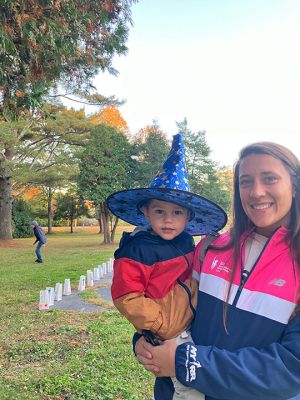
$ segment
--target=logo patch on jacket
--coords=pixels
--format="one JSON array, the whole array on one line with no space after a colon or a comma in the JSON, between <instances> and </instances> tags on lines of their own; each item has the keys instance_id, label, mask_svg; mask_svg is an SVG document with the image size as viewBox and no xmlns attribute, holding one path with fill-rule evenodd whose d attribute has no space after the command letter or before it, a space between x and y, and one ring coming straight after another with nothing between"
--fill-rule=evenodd
<instances>
[{"instance_id":1,"label":"logo patch on jacket","mask_svg":"<svg viewBox=\"0 0 300 400\"><path fill-rule=\"evenodd\" d=\"M270 285L274 285L280 287L284 286L286 282L284 279L275 279L269 282Z\"/></svg>"},{"instance_id":2,"label":"logo patch on jacket","mask_svg":"<svg viewBox=\"0 0 300 400\"><path fill-rule=\"evenodd\" d=\"M191 382L195 380L196 376L197 368L202 368L201 364L197 359L197 349L196 347L192 345L188 345L187 348L186 370L186 381Z\"/></svg>"},{"instance_id":3,"label":"logo patch on jacket","mask_svg":"<svg viewBox=\"0 0 300 400\"><path fill-rule=\"evenodd\" d=\"M224 261L222 261L220 262L218 258L215 256L210 266L211 271L212 270L214 270L218 273L226 273L226 274L230 273L231 269L231 267L226 265Z\"/></svg>"}]
</instances>

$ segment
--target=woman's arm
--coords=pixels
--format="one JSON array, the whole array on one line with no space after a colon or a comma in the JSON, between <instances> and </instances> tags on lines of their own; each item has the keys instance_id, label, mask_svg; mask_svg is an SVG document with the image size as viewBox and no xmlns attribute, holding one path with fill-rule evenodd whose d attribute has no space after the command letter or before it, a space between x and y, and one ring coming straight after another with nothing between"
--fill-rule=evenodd
<instances>
[{"instance_id":1,"label":"woman's arm","mask_svg":"<svg viewBox=\"0 0 300 400\"><path fill-rule=\"evenodd\" d=\"M157 376L173 376L176 367L176 376L182 384L193 388L205 394L219 399L244 400L255 400L259 399L270 400L281 400L290 399L298 395L300 400L300 314L289 324L281 341L260 349L253 347L246 347L234 351L230 351L211 346L204 346L187 343L180 345L176 350L176 345L172 340L165 341L163 345L154 348L147 343L139 343L137 357L147 370L153 372Z\"/></svg>"},{"instance_id":2,"label":"woman's arm","mask_svg":"<svg viewBox=\"0 0 300 400\"><path fill-rule=\"evenodd\" d=\"M280 341L261 348L247 347L232 351L223 350L213 346L197 346L190 343L179 346L176 352L176 376L183 384L194 388L212 397L236 400L254 400L258 399L271 400L277 400L290 399L299 394L300 399L300 314L286 326L287 327Z\"/></svg>"}]
</instances>

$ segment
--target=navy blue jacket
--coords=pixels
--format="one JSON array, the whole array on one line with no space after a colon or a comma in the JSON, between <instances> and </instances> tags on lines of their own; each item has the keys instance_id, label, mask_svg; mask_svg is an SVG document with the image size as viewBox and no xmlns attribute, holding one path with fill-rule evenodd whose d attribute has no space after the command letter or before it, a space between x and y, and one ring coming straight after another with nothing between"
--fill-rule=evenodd
<instances>
[{"instance_id":1,"label":"navy blue jacket","mask_svg":"<svg viewBox=\"0 0 300 400\"><path fill-rule=\"evenodd\" d=\"M45 234L43 230L40 226L35 226L33 229L34 234L36 238L36 241L33 243L41 242L39 243L45 244L47 240Z\"/></svg>"}]
</instances>

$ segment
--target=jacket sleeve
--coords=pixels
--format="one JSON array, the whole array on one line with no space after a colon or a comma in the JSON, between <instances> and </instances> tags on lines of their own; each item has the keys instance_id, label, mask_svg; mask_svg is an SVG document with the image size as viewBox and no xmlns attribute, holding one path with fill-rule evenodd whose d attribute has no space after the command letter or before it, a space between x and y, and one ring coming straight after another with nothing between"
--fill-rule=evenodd
<instances>
[{"instance_id":1,"label":"jacket sleeve","mask_svg":"<svg viewBox=\"0 0 300 400\"><path fill-rule=\"evenodd\" d=\"M149 329L156 334L162 324L162 314L160 305L150 298L145 297L145 291L152 271L152 267L143 264L134 260L127 258L121 258L114 261L114 273L111 291L114 304L119 311L132 323L139 332L143 329Z\"/></svg>"},{"instance_id":2,"label":"jacket sleeve","mask_svg":"<svg viewBox=\"0 0 300 400\"><path fill-rule=\"evenodd\" d=\"M188 343L178 346L176 353L176 375L180 382L201 392L218 399L245 400L255 400L259 399L270 400L279 400L290 399L300 393L300 314L287 325L285 332L279 342L273 343L263 348L246 347L233 351L224 350L211 346L204 346Z\"/></svg>"}]
</instances>

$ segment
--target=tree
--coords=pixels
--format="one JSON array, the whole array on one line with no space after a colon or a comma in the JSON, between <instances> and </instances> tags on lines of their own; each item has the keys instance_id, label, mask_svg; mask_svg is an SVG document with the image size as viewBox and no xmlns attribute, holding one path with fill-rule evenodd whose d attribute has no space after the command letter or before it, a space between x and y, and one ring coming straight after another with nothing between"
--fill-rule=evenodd
<instances>
[{"instance_id":1,"label":"tree","mask_svg":"<svg viewBox=\"0 0 300 400\"><path fill-rule=\"evenodd\" d=\"M48 1L34 0L3 0L0 9L0 84L2 96L2 103L0 111L5 120L13 120L23 112L30 112L42 106L44 97L49 94L49 89L55 88L59 80L71 91L77 93L79 88L88 94L93 87L92 80L97 72L107 70L112 73L117 73L112 67L112 57L116 54L125 54L127 50L125 44L128 33L128 26L131 22L130 6L135 0L106 0L102 1L90 0L52 0Z\"/></svg>"},{"instance_id":2,"label":"tree","mask_svg":"<svg viewBox=\"0 0 300 400\"><path fill-rule=\"evenodd\" d=\"M99 112L101 113L96 114L91 117L90 118L90 122L95 125L98 125L102 123L106 124L127 135L128 133L128 126L126 122L122 116L119 110L114 106L109 106L104 108Z\"/></svg>"},{"instance_id":3,"label":"tree","mask_svg":"<svg viewBox=\"0 0 300 400\"><path fill-rule=\"evenodd\" d=\"M95 127L91 134L91 138L80 155L80 164L79 162L80 171L78 181L79 194L86 200L93 201L95 207L100 208L103 225L104 243L112 243L117 221L115 221L114 228L110 231L110 214L105 202L108 195L116 191L128 188L131 164L131 150L129 142L123 133L107 125L103 124Z\"/></svg>"},{"instance_id":4,"label":"tree","mask_svg":"<svg viewBox=\"0 0 300 400\"><path fill-rule=\"evenodd\" d=\"M13 203L13 214L12 212L13 220L13 238L22 238L29 237L33 236L33 231L31 227L32 217L31 211L28 205L25 200L21 199L16 199Z\"/></svg>"},{"instance_id":5,"label":"tree","mask_svg":"<svg viewBox=\"0 0 300 400\"><path fill-rule=\"evenodd\" d=\"M15 159L17 165L15 169L15 182L26 188L28 184L32 187L40 188L44 194L47 204L48 234L52 233L53 207L54 196L57 189L67 188L72 180L74 183L77 172L78 174L77 161L75 155L77 147L82 146L88 139L91 126L80 112L76 113L62 108L55 108L55 118L46 120L41 133L39 130L35 132L25 141L19 146L18 153Z\"/></svg>"},{"instance_id":6,"label":"tree","mask_svg":"<svg viewBox=\"0 0 300 400\"><path fill-rule=\"evenodd\" d=\"M69 220L70 226L70 233L73 233L73 227L75 219L81 216L89 216L89 210L83 199L79 197L76 190L71 190L64 194L62 192L56 196L56 209L54 217L54 220L65 219Z\"/></svg>"},{"instance_id":7,"label":"tree","mask_svg":"<svg viewBox=\"0 0 300 400\"><path fill-rule=\"evenodd\" d=\"M49 96L56 97L74 94L84 99L89 103L105 105L119 103L113 97L107 98L98 94L93 94L92 78L100 71L108 71L114 74L118 72L112 67L112 59L115 54L125 54L127 50L125 44L131 19L130 7L134 0L105 0L101 1L91 0L51 0L47 1L35 0L3 0L0 6L0 172L0 239L10 239L12 235L11 225L12 199L12 165L18 145L26 140L31 128L46 115L44 104ZM64 93L59 93L58 87L65 89Z\"/></svg>"},{"instance_id":8,"label":"tree","mask_svg":"<svg viewBox=\"0 0 300 400\"><path fill-rule=\"evenodd\" d=\"M185 155L191 191L195 193L203 196L217 203L227 211L230 211L231 195L230 191L228 188L228 181L226 175L222 174L225 168L220 168L215 162L210 159L211 150L206 141L206 132L204 131L193 132L188 128L188 124L186 118L181 122L177 122L178 131L183 135L185 147Z\"/></svg>"},{"instance_id":9,"label":"tree","mask_svg":"<svg viewBox=\"0 0 300 400\"><path fill-rule=\"evenodd\" d=\"M157 122L154 120L152 126L147 126L139 131L133 143L133 150L134 158L136 161L132 174L132 180L131 187L147 187L154 178L156 174L162 165L169 151L170 146L167 140L166 136L160 128Z\"/></svg>"}]
</instances>

